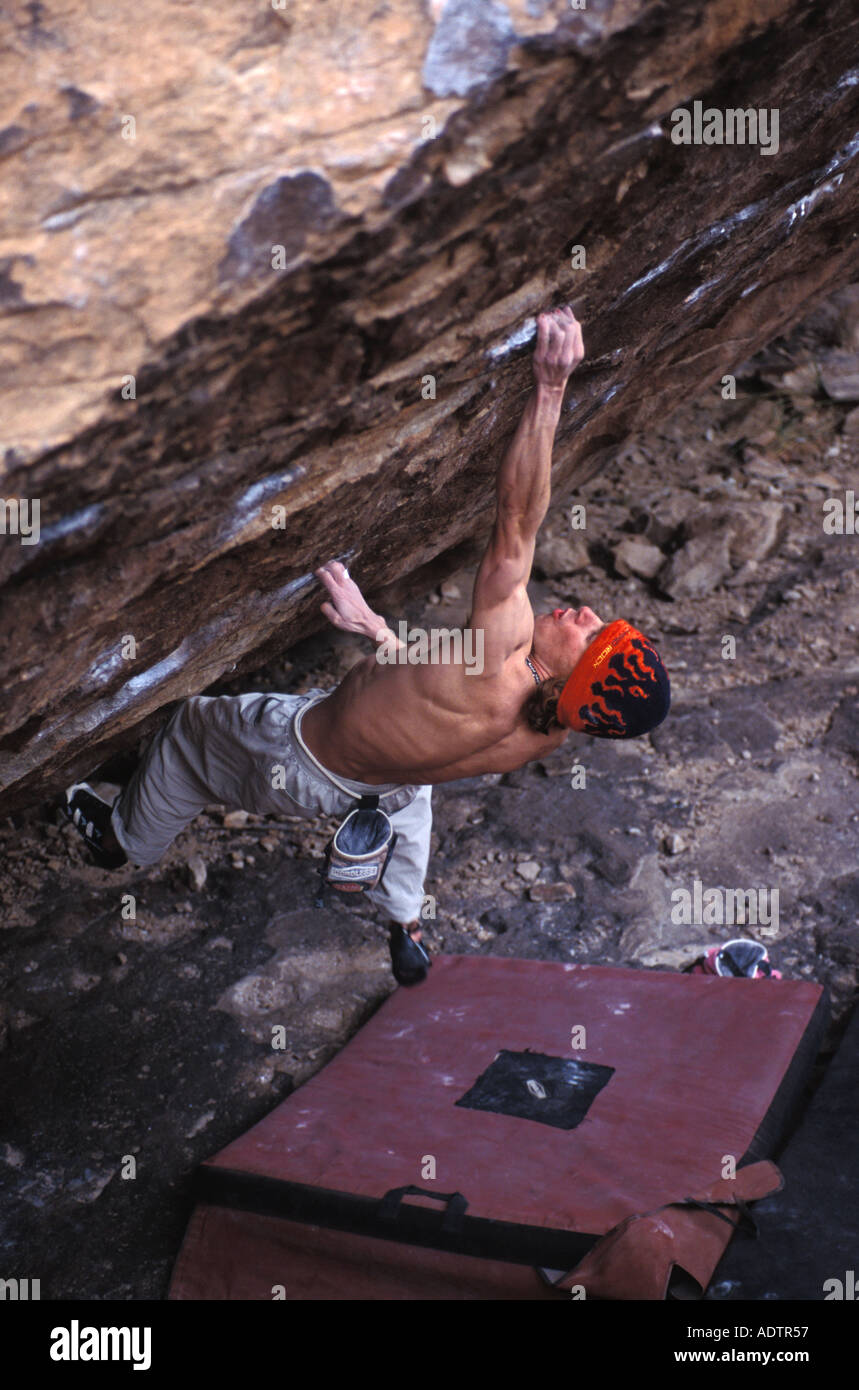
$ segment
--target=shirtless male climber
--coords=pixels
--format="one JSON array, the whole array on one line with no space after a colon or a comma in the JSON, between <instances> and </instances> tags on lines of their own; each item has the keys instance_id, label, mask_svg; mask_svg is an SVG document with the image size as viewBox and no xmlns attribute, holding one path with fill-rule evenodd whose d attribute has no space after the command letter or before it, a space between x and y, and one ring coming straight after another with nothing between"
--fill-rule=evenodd
<instances>
[{"instance_id":1,"label":"shirtless male climber","mask_svg":"<svg viewBox=\"0 0 859 1390\"><path fill-rule=\"evenodd\" d=\"M581 328L569 305L540 315L533 364L535 385L498 473L495 527L477 572L468 627L483 634L483 665L480 674L460 663L395 664L368 654L333 691L189 698L181 704L150 745L126 788L109 806L84 782L67 789L65 810L103 868L157 863L175 835L212 801L263 814L346 815L361 795L377 795L399 838L381 883L366 894L391 919L390 948L395 979L403 985L423 981L431 961L420 940L419 915L429 854L433 784L514 770L557 749L572 728L597 737L628 738L645 734L666 718L670 697L668 674L650 641L622 619L605 624L590 608L558 609L535 617L527 593L537 534L549 507L552 448L568 377L585 356ZM390 646L398 641L382 617L372 612L342 563L331 562L316 572L331 598L321 609L336 627Z\"/></svg>"}]
</instances>

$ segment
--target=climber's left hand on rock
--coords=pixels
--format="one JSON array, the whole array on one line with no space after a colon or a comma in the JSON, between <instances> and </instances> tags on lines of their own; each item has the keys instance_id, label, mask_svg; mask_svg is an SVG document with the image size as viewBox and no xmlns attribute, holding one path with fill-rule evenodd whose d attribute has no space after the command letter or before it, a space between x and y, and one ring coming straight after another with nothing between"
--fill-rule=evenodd
<instances>
[{"instance_id":1,"label":"climber's left hand on rock","mask_svg":"<svg viewBox=\"0 0 859 1390\"><path fill-rule=\"evenodd\" d=\"M374 618L358 586L348 573L348 569L339 562L332 561L315 571L315 575L328 591L332 601L321 604L321 610L332 624L339 630L367 635L374 622L378 625L378 620Z\"/></svg>"}]
</instances>

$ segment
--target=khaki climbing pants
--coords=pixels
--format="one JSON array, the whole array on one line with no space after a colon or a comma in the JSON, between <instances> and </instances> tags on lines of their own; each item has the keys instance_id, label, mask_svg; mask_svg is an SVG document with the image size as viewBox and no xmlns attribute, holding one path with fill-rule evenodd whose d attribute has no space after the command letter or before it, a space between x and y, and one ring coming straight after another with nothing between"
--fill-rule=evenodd
<instances>
[{"instance_id":1,"label":"khaki climbing pants","mask_svg":"<svg viewBox=\"0 0 859 1390\"><path fill-rule=\"evenodd\" d=\"M320 814L345 817L360 795L378 795L398 837L382 883L365 894L395 922L406 923L419 918L429 854L431 825L431 785L373 786L331 774L315 759L301 739L300 724L303 711L330 692L314 690L302 695L250 693L237 696L191 697L182 703L152 741L129 782L114 804L111 820L116 837L132 864L146 867L159 861L177 834L212 802L254 813L313 817Z\"/></svg>"}]
</instances>

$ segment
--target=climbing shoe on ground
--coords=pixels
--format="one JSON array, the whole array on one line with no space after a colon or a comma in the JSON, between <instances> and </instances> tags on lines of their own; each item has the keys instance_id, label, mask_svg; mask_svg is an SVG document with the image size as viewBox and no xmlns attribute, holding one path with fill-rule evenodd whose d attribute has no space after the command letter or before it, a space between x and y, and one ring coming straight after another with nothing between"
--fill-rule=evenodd
<instances>
[{"instance_id":1,"label":"climbing shoe on ground","mask_svg":"<svg viewBox=\"0 0 859 1390\"><path fill-rule=\"evenodd\" d=\"M424 980L432 963L429 955L420 942L413 939L403 925L397 925L391 928L389 942L390 952L394 976L398 984L405 986L416 985Z\"/></svg>"},{"instance_id":2,"label":"climbing shoe on ground","mask_svg":"<svg viewBox=\"0 0 859 1390\"><path fill-rule=\"evenodd\" d=\"M778 980L782 978L781 973L772 967L766 947L754 940L741 938L713 947L689 967L685 973L701 973L729 977L770 978Z\"/></svg>"},{"instance_id":3,"label":"climbing shoe on ground","mask_svg":"<svg viewBox=\"0 0 859 1390\"><path fill-rule=\"evenodd\" d=\"M67 818L76 827L96 864L101 868L112 869L120 867L128 862L126 854L121 850L109 850L103 847L103 842L111 827L112 806L98 797L86 782L71 785L66 789L64 811Z\"/></svg>"}]
</instances>

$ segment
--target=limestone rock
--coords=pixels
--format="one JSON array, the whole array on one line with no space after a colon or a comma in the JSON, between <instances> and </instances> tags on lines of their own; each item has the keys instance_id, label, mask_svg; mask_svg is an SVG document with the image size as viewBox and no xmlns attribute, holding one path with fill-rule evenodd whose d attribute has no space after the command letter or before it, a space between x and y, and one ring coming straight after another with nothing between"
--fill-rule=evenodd
<instances>
[{"instance_id":1,"label":"limestone rock","mask_svg":"<svg viewBox=\"0 0 859 1390\"><path fill-rule=\"evenodd\" d=\"M426 590L469 562L488 533L496 468L530 386L534 319L540 309L572 299L583 323L588 356L567 391L555 453L555 489L570 491L691 393L738 366L832 291L859 277L859 243L846 234L859 214L857 43L852 0L809 8L794 0L686 0L681 11L645 0L596 1L579 11L560 0L402 0L353 10L297 0L282 10L230 0L203 7L151 0L142 34L137 9L33 5L0 19L6 63L0 129L2 157L0 463L0 813L47 799L155 729L169 704L254 669L322 625L314 567L341 557L376 604ZM674 145L671 112L695 101L733 108L739 92L744 107L779 109L785 143L776 161L752 146ZM572 247L585 249L588 270L572 268Z\"/></svg>"},{"instance_id":2,"label":"limestone rock","mask_svg":"<svg viewBox=\"0 0 859 1390\"><path fill-rule=\"evenodd\" d=\"M770 399L765 399L756 402L745 415L742 422L742 437L753 443L764 445L770 444L775 440L782 415L781 407L779 403Z\"/></svg>"},{"instance_id":3,"label":"limestone rock","mask_svg":"<svg viewBox=\"0 0 859 1390\"><path fill-rule=\"evenodd\" d=\"M736 568L750 561L760 562L774 551L786 533L788 517L784 504L774 500L753 501L749 500L735 505L721 513L729 533L729 552L731 563ZM696 531L705 532L707 528L707 518L702 514L696 525ZM710 524L722 524L715 518L711 517Z\"/></svg>"},{"instance_id":4,"label":"limestone rock","mask_svg":"<svg viewBox=\"0 0 859 1390\"><path fill-rule=\"evenodd\" d=\"M187 865L190 877L196 891L202 891L206 884L207 878L207 867L205 862L199 854L195 854L190 857Z\"/></svg>"},{"instance_id":5,"label":"limestone rock","mask_svg":"<svg viewBox=\"0 0 859 1390\"><path fill-rule=\"evenodd\" d=\"M640 964L648 968L683 971L697 960L705 956L713 943L708 940L694 941L678 946L659 947L639 953L637 958Z\"/></svg>"},{"instance_id":6,"label":"limestone rock","mask_svg":"<svg viewBox=\"0 0 859 1390\"><path fill-rule=\"evenodd\" d=\"M666 854L673 856L678 855L686 850L687 846L681 835L674 831L663 838L663 848Z\"/></svg>"},{"instance_id":7,"label":"limestone rock","mask_svg":"<svg viewBox=\"0 0 859 1390\"><path fill-rule=\"evenodd\" d=\"M768 480L783 479L789 475L789 469L786 463L781 459L762 454L759 449L747 445L743 450L743 457L744 471L752 477Z\"/></svg>"},{"instance_id":8,"label":"limestone rock","mask_svg":"<svg viewBox=\"0 0 859 1390\"><path fill-rule=\"evenodd\" d=\"M784 373L781 379L781 383L784 388L797 394L809 396L814 394L818 388L820 383L819 369L814 362L806 362Z\"/></svg>"},{"instance_id":9,"label":"limestone rock","mask_svg":"<svg viewBox=\"0 0 859 1390\"><path fill-rule=\"evenodd\" d=\"M526 860L518 864L515 871L520 877L528 882L533 883L538 877L542 867L535 861Z\"/></svg>"},{"instance_id":10,"label":"limestone rock","mask_svg":"<svg viewBox=\"0 0 859 1390\"><path fill-rule=\"evenodd\" d=\"M588 567L590 560L586 542L579 533L568 536L549 535L538 539L535 554L535 566L548 576L559 577L575 573Z\"/></svg>"},{"instance_id":11,"label":"limestone rock","mask_svg":"<svg viewBox=\"0 0 859 1390\"><path fill-rule=\"evenodd\" d=\"M552 904L563 902L576 896L575 888L570 883L556 883L552 884L533 884L528 891L528 896L531 901Z\"/></svg>"},{"instance_id":12,"label":"limestone rock","mask_svg":"<svg viewBox=\"0 0 859 1390\"><path fill-rule=\"evenodd\" d=\"M859 401L859 352L851 352L835 350L819 360L820 377L826 393L834 400L854 402Z\"/></svg>"},{"instance_id":13,"label":"limestone rock","mask_svg":"<svg viewBox=\"0 0 859 1390\"><path fill-rule=\"evenodd\" d=\"M651 510L645 514L645 526L643 537L650 543L658 547L664 546L678 535L682 522L695 510L697 499L693 493L673 491L669 497L659 500Z\"/></svg>"},{"instance_id":14,"label":"limestone rock","mask_svg":"<svg viewBox=\"0 0 859 1390\"><path fill-rule=\"evenodd\" d=\"M837 312L837 329L839 345L850 352L859 353L859 285L848 285L834 295L832 300Z\"/></svg>"},{"instance_id":15,"label":"limestone rock","mask_svg":"<svg viewBox=\"0 0 859 1390\"><path fill-rule=\"evenodd\" d=\"M713 535L694 535L669 560L660 574L659 583L663 591L674 599L699 597L709 593L720 584L731 572L730 545L730 532L715 530Z\"/></svg>"},{"instance_id":16,"label":"limestone rock","mask_svg":"<svg viewBox=\"0 0 859 1390\"><path fill-rule=\"evenodd\" d=\"M747 564L759 562L772 552L785 532L788 518L783 503L763 500L739 502L724 506L707 507L684 522L684 533L688 538L684 546L670 558L659 578L661 588L673 597L697 597L709 592L727 579L733 569L739 570Z\"/></svg>"},{"instance_id":17,"label":"limestone rock","mask_svg":"<svg viewBox=\"0 0 859 1390\"><path fill-rule=\"evenodd\" d=\"M615 548L613 553L615 566L620 574L626 576L633 575L650 580L658 573L665 561L665 557L659 548L645 541L626 536Z\"/></svg>"}]
</instances>

